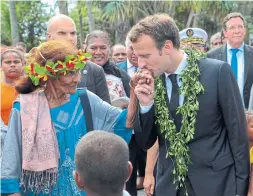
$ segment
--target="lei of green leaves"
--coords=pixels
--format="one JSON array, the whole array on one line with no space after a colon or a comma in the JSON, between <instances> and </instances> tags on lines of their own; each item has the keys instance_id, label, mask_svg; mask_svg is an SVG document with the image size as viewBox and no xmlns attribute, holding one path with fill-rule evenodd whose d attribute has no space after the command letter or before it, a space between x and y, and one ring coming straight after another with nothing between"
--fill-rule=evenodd
<instances>
[{"instance_id":1,"label":"lei of green leaves","mask_svg":"<svg viewBox=\"0 0 253 196\"><path fill-rule=\"evenodd\" d=\"M155 99L156 123L158 123L160 127L161 133L164 134L166 140L168 140L170 144L166 154L166 158L170 157L173 162L174 166L173 172L174 176L174 180L173 182L177 188L185 186L184 182L187 175L188 170L188 166L191 162L189 152L189 148L187 144L194 137L195 127L197 112L199 109L198 95L203 94L204 92L204 88L199 80L200 72L198 65L198 61L206 55L193 49L190 49L185 51L188 55L187 59L188 63L185 70L181 74L179 79L181 80L182 84L179 89L179 93L184 96L185 101L183 105L177 108L177 114L182 114L182 123L181 128L179 132L176 131L176 127L173 120L170 116L166 102L166 90L163 85L161 77L156 78L155 83ZM188 195L187 190L186 191L186 195Z\"/></svg>"}]
</instances>

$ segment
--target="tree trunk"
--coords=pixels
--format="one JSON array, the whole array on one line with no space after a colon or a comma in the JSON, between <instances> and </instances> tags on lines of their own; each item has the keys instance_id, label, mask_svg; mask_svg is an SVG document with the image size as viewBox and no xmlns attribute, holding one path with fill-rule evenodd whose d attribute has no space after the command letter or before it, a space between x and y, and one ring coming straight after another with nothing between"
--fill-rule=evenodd
<instances>
[{"instance_id":1,"label":"tree trunk","mask_svg":"<svg viewBox=\"0 0 253 196\"><path fill-rule=\"evenodd\" d=\"M175 9L175 4L174 0L171 0L170 3L169 11L168 12L169 16L173 18L174 17Z\"/></svg>"},{"instance_id":2,"label":"tree trunk","mask_svg":"<svg viewBox=\"0 0 253 196\"><path fill-rule=\"evenodd\" d=\"M191 11L190 11L186 25L186 28L190 28L192 23L195 12L193 8L191 8Z\"/></svg>"},{"instance_id":3,"label":"tree trunk","mask_svg":"<svg viewBox=\"0 0 253 196\"><path fill-rule=\"evenodd\" d=\"M87 0L86 1L87 8L88 14L88 18L89 32L92 33L90 32L94 31L95 27L94 20L91 8L91 1Z\"/></svg>"},{"instance_id":4,"label":"tree trunk","mask_svg":"<svg viewBox=\"0 0 253 196\"><path fill-rule=\"evenodd\" d=\"M83 26L82 15L82 11L81 7L82 7L80 4L78 12L79 14L79 21L80 35L80 45L82 49L83 37Z\"/></svg>"},{"instance_id":5,"label":"tree trunk","mask_svg":"<svg viewBox=\"0 0 253 196\"><path fill-rule=\"evenodd\" d=\"M58 5L60 14L68 15L68 2L64 0L64 1L62 0L58 0Z\"/></svg>"},{"instance_id":6,"label":"tree trunk","mask_svg":"<svg viewBox=\"0 0 253 196\"><path fill-rule=\"evenodd\" d=\"M17 19L16 15L15 2L11 0L10 2L9 0L9 8L10 14L11 30L12 44L14 47L19 40L19 37Z\"/></svg>"}]
</instances>

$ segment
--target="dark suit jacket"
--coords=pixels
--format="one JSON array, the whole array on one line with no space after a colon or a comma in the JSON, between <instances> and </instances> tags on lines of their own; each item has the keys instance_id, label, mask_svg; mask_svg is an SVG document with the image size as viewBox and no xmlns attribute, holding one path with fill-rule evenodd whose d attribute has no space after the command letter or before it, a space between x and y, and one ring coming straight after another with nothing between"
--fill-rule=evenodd
<instances>
[{"instance_id":1,"label":"dark suit jacket","mask_svg":"<svg viewBox=\"0 0 253 196\"><path fill-rule=\"evenodd\" d=\"M79 88L87 87L88 90L92 92L98 96L103 100L109 103L110 103L110 99L109 92L106 81L105 75L102 67L90 61L87 61L86 65L82 71L81 69L81 81L78 85L78 89Z\"/></svg>"},{"instance_id":2,"label":"dark suit jacket","mask_svg":"<svg viewBox=\"0 0 253 196\"><path fill-rule=\"evenodd\" d=\"M199 96L199 109L195 126L195 130L194 139L188 143L192 164L189 165L188 176L194 190L197 196L234 196L237 194L241 196L245 196L248 190L249 176L249 150L244 109L242 104L238 86L234 76L228 64L218 60L205 58L200 60L199 65L201 73L200 80L205 90L204 94ZM169 146L169 142L164 139L164 135L160 131L159 127L155 123L154 105L148 113L136 115L134 126L136 142L144 149L148 149L155 143L157 136L159 140L159 154L156 185L156 194L159 196L176 196L175 186L173 183L173 164L170 158L166 158L167 147Z\"/></svg>"},{"instance_id":3,"label":"dark suit jacket","mask_svg":"<svg viewBox=\"0 0 253 196\"><path fill-rule=\"evenodd\" d=\"M253 47L249 46L250 45L245 45L244 48L244 83L243 94L244 98L245 108L248 108L249 103L250 93L251 87L253 83ZM207 53L208 58L212 58L220 60L227 62L227 45L225 45L221 47L210 51L210 52Z\"/></svg>"}]
</instances>

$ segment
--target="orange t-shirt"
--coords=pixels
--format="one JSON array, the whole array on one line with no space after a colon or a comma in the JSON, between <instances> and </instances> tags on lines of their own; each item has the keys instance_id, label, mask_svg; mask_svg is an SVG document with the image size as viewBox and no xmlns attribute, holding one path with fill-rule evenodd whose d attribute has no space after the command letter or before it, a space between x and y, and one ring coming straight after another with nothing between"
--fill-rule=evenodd
<instances>
[{"instance_id":1,"label":"orange t-shirt","mask_svg":"<svg viewBox=\"0 0 253 196\"><path fill-rule=\"evenodd\" d=\"M18 94L15 89L15 87L11 86L6 84L1 81L1 117L5 125L8 125L8 121L9 121L10 114L12 107L12 105L15 99L17 98Z\"/></svg>"}]
</instances>

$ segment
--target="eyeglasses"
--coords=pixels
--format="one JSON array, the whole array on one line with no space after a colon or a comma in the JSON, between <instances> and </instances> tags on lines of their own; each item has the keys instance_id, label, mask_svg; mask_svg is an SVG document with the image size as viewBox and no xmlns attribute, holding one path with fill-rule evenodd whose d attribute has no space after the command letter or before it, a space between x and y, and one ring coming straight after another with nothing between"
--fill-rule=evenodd
<instances>
[{"instance_id":1,"label":"eyeglasses","mask_svg":"<svg viewBox=\"0 0 253 196\"><path fill-rule=\"evenodd\" d=\"M227 30L235 31L236 29L240 30L244 29L244 25L238 25L236 26L231 26L227 27Z\"/></svg>"}]
</instances>

